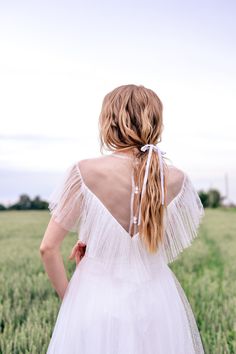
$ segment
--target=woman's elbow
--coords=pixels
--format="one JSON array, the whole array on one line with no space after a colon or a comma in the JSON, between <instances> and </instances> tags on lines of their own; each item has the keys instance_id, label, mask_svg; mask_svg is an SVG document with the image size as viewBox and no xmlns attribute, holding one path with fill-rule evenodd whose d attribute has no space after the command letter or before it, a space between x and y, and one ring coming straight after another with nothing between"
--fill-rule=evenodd
<instances>
[{"instance_id":1,"label":"woman's elbow","mask_svg":"<svg viewBox=\"0 0 236 354\"><path fill-rule=\"evenodd\" d=\"M47 256L56 252L56 248L51 246L51 245L43 243L42 242L39 248L39 252L41 257Z\"/></svg>"},{"instance_id":2,"label":"woman's elbow","mask_svg":"<svg viewBox=\"0 0 236 354\"><path fill-rule=\"evenodd\" d=\"M52 254L57 253L60 251L60 246L65 236L68 232L68 231L64 229L51 218L40 245L39 250L41 257Z\"/></svg>"}]
</instances>

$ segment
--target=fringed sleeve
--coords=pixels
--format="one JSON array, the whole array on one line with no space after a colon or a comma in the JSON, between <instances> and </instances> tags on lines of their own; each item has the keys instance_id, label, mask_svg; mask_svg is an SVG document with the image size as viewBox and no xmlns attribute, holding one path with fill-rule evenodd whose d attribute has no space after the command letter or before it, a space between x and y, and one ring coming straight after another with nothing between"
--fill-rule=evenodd
<instances>
[{"instance_id":1,"label":"fringed sleeve","mask_svg":"<svg viewBox=\"0 0 236 354\"><path fill-rule=\"evenodd\" d=\"M191 245L193 240L197 236L198 232L198 227L201 222L201 220L205 213L204 209L198 194L193 185L188 175L186 173L181 190L177 196L171 201L166 210L166 218L164 242L164 253L167 263L173 262L183 250Z\"/></svg>"},{"instance_id":2,"label":"fringed sleeve","mask_svg":"<svg viewBox=\"0 0 236 354\"><path fill-rule=\"evenodd\" d=\"M78 172L76 163L69 166L59 182L49 197L49 204L48 208L55 221L61 225L65 230L74 232L78 232L83 206L83 185L81 177Z\"/></svg>"}]
</instances>

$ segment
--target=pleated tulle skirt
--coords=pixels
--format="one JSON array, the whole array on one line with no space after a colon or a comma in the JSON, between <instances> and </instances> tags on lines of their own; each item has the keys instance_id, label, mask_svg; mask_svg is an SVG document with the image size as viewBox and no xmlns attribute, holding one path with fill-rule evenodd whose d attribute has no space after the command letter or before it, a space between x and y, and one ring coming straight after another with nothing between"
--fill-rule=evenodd
<instances>
[{"instance_id":1,"label":"pleated tulle skirt","mask_svg":"<svg viewBox=\"0 0 236 354\"><path fill-rule=\"evenodd\" d=\"M133 281L124 275L124 279L114 277L110 272L105 270L95 259L84 256L72 275L60 308L50 342L46 354L183 354L204 353L201 340L191 308L180 285L170 269L166 264L159 265L151 280L139 283Z\"/></svg>"}]
</instances>

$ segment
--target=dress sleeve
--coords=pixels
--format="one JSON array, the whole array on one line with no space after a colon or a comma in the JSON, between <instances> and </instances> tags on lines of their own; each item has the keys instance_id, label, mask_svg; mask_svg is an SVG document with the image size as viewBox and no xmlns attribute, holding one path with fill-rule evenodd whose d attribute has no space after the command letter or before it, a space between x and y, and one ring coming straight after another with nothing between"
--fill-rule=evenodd
<instances>
[{"instance_id":1,"label":"dress sleeve","mask_svg":"<svg viewBox=\"0 0 236 354\"><path fill-rule=\"evenodd\" d=\"M191 180L187 174L185 174L183 184L180 192L170 203L167 207L165 216L166 218L165 222L164 245L164 253L167 263L173 262L185 248L189 247L198 234L198 228L201 222L202 218L205 214L203 206L199 196Z\"/></svg>"},{"instance_id":2,"label":"dress sleeve","mask_svg":"<svg viewBox=\"0 0 236 354\"><path fill-rule=\"evenodd\" d=\"M74 232L78 232L81 217L82 213L83 193L82 194L83 188L82 189L83 183L80 175L78 172L76 162L68 167L61 179L52 192L49 197L49 204L48 208L51 214L55 221L61 225L65 230Z\"/></svg>"}]
</instances>

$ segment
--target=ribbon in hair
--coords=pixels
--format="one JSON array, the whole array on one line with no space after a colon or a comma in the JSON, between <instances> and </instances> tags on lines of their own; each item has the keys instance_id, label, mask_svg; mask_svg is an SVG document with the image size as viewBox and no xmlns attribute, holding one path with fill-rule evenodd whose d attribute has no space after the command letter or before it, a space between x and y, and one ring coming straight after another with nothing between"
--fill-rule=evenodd
<instances>
[{"instance_id":1,"label":"ribbon in hair","mask_svg":"<svg viewBox=\"0 0 236 354\"><path fill-rule=\"evenodd\" d=\"M161 190L161 204L164 205L164 175L163 166L162 155L166 153L166 152L161 151L159 147L157 145L151 144L147 144L141 147L141 151L145 152L145 151L149 149L148 156L146 164L145 172L142 189L141 196L139 211L139 214L138 225L140 225L141 217L141 204L144 193L145 192L148 175L152 152L154 150L158 155L160 166L160 170Z\"/></svg>"}]
</instances>

